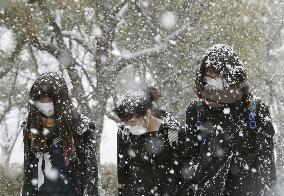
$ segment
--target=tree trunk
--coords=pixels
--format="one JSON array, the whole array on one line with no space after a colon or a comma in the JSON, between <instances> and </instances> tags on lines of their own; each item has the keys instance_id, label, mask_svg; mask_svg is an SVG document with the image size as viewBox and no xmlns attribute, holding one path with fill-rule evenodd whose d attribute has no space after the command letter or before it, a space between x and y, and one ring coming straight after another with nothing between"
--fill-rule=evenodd
<instances>
[{"instance_id":1,"label":"tree trunk","mask_svg":"<svg viewBox=\"0 0 284 196\"><path fill-rule=\"evenodd\" d=\"M106 112L106 108L107 102L110 96L110 88L109 88L112 84L110 79L107 80L105 76L106 76L106 74L102 74L102 75L98 77L97 83L97 87L95 91L95 98L98 102L98 104L95 109L93 118L96 124L96 147L98 152L98 156L97 158L99 162L100 160L100 153L101 137L103 129L104 123L104 117Z\"/></svg>"},{"instance_id":2,"label":"tree trunk","mask_svg":"<svg viewBox=\"0 0 284 196\"><path fill-rule=\"evenodd\" d=\"M0 145L1 147L1 153L0 164L4 165L8 165L10 161L11 155L13 150L19 134L21 132L17 131L13 136L9 138L8 136L4 137L5 138L8 140L7 143L7 145ZM8 130L6 130L6 133L8 133Z\"/></svg>"}]
</instances>

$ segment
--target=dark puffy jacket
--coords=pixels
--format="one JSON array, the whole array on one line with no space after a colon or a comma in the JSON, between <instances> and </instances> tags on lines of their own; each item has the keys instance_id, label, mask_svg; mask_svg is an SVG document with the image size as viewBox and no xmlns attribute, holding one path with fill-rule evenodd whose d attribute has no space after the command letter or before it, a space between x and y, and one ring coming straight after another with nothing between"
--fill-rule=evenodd
<instances>
[{"instance_id":1,"label":"dark puffy jacket","mask_svg":"<svg viewBox=\"0 0 284 196\"><path fill-rule=\"evenodd\" d=\"M119 195L124 196L152 195L167 196L171 196L192 195L192 192L188 192L181 190L182 185L180 167L181 164L179 140L184 138L179 136L182 132L180 129L179 123L170 116L167 112L159 110L154 112L156 116L163 121L158 131L153 133L146 133L139 136L132 135L129 130L122 127L119 128L117 142L118 140L118 151L117 155L118 165L118 173Z\"/></svg>"},{"instance_id":2,"label":"dark puffy jacket","mask_svg":"<svg viewBox=\"0 0 284 196\"><path fill-rule=\"evenodd\" d=\"M76 192L71 195L86 196L99 196L98 185L98 172L96 158L96 151L94 133L95 128L95 124L85 117L81 115L78 115L77 122L77 127L75 137L75 141L77 141L76 149L77 159L69 163L66 169L71 172L71 178L72 186ZM24 141L24 179L22 193L23 196L37 196L38 194L37 185L33 186L31 182L34 177L32 170L38 168L31 168L31 164L36 162L36 154L32 151L30 141L28 138L28 132L25 128L23 129ZM24 123L23 127L25 127Z\"/></svg>"},{"instance_id":3,"label":"dark puffy jacket","mask_svg":"<svg viewBox=\"0 0 284 196\"><path fill-rule=\"evenodd\" d=\"M193 101L188 107L186 115L186 133L189 140L187 149L187 153L191 156L191 162L184 166L190 169L193 175L189 179L192 183L196 183L200 186L196 195L209 196L222 196L226 195L231 196L250 196L273 195L273 189L276 183L276 175L274 157L274 145L273 140L274 132L268 108L262 101L256 99L256 129L249 128L249 114L251 110L247 104L250 103L251 96L246 96L240 101L226 108L210 108L204 103L202 103L201 110L202 128L198 130L197 125L198 108L197 101Z\"/></svg>"}]
</instances>

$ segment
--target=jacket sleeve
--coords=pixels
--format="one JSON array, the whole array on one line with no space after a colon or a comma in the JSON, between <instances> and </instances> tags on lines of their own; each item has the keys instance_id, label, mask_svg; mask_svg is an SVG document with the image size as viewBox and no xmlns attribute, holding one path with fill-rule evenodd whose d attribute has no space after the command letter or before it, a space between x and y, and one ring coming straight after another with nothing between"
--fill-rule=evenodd
<instances>
[{"instance_id":1,"label":"jacket sleeve","mask_svg":"<svg viewBox=\"0 0 284 196\"><path fill-rule=\"evenodd\" d=\"M86 175L85 173L86 178L84 178L84 195L89 196L97 196L99 195L98 186L98 171L96 155L96 144L94 135L95 125L95 124L91 122L90 125L90 129L86 132L84 134L84 145L86 169Z\"/></svg>"},{"instance_id":2,"label":"jacket sleeve","mask_svg":"<svg viewBox=\"0 0 284 196\"><path fill-rule=\"evenodd\" d=\"M196 126L197 116L197 112L195 106L195 101L192 101L188 108L187 107L186 116L186 120L185 133L186 135L184 143L187 148L188 149L184 151L184 156L191 158L195 157L199 155L199 149L198 132Z\"/></svg>"},{"instance_id":3,"label":"jacket sleeve","mask_svg":"<svg viewBox=\"0 0 284 196\"><path fill-rule=\"evenodd\" d=\"M23 181L23 185L21 193L22 196L26 196L29 195L29 196L33 195L37 195L33 185L32 184L32 173L30 165L31 165L31 146L27 131L25 125L25 123L22 124L23 131L23 135L24 151L24 172Z\"/></svg>"},{"instance_id":4,"label":"jacket sleeve","mask_svg":"<svg viewBox=\"0 0 284 196\"><path fill-rule=\"evenodd\" d=\"M119 127L117 135L117 162L118 186L118 195L121 196L127 195L127 180L128 168L129 166L127 160L127 149L128 149L126 141L126 137L122 132L123 127Z\"/></svg>"},{"instance_id":5,"label":"jacket sleeve","mask_svg":"<svg viewBox=\"0 0 284 196\"><path fill-rule=\"evenodd\" d=\"M187 143L186 136L186 132L184 127L180 127L180 128L178 131L178 143L176 148L174 148L175 154L177 155L178 163L175 168L178 174L177 181L178 179L176 190L177 188L176 192L181 196L187 195L188 196L194 195L192 189L191 184L186 178L186 171L187 167L185 167L190 161L190 157L188 153L187 155L187 150L186 141Z\"/></svg>"},{"instance_id":6,"label":"jacket sleeve","mask_svg":"<svg viewBox=\"0 0 284 196\"><path fill-rule=\"evenodd\" d=\"M276 184L277 179L276 176L276 170L274 158L274 140L273 142L274 132L275 132L272 123L271 118L268 107L262 102L260 102L259 107L257 114L257 131L255 143L256 155L255 161L256 171L258 176L256 179L256 183L265 195L270 193Z\"/></svg>"},{"instance_id":7,"label":"jacket sleeve","mask_svg":"<svg viewBox=\"0 0 284 196\"><path fill-rule=\"evenodd\" d=\"M182 167L183 173L183 178L187 181L192 183L196 183L196 179L194 179L194 172L197 166L198 162L199 153L199 149L198 132L196 128L196 120L197 114L195 106L195 101L192 101L190 105L188 107L186 113L186 123L185 128L183 132L181 132L181 137L180 145L182 149L182 155L181 153L183 169Z\"/></svg>"}]
</instances>

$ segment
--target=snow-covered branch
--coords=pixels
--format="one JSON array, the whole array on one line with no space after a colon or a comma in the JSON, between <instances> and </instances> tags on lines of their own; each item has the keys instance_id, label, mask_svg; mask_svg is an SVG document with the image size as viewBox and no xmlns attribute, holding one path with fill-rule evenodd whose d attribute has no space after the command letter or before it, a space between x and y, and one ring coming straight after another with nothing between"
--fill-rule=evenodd
<instances>
[{"instance_id":1,"label":"snow-covered branch","mask_svg":"<svg viewBox=\"0 0 284 196\"><path fill-rule=\"evenodd\" d=\"M72 39L78 43L79 44L83 46L89 53L94 54L95 49L81 36L71 31L62 31L63 38L64 37L70 38Z\"/></svg>"},{"instance_id":2,"label":"snow-covered branch","mask_svg":"<svg viewBox=\"0 0 284 196\"><path fill-rule=\"evenodd\" d=\"M188 22L182 26L178 29L166 37L165 37L163 41L157 44L153 47L152 48L148 48L135 52L123 51L119 51L118 57L119 57L117 61L113 62L116 66L115 71L118 72L124 68L127 64L128 61L131 60L148 56L161 52L161 51L166 49L170 43L174 41L176 39L182 34L191 29L192 24L189 22Z\"/></svg>"},{"instance_id":3,"label":"snow-covered branch","mask_svg":"<svg viewBox=\"0 0 284 196\"><path fill-rule=\"evenodd\" d=\"M2 121L1 122L0 127L1 125L0 150L1 151L0 164L8 165L7 164L9 163L12 152L18 137L22 129L21 125L22 113L20 108L16 113L17 113L17 117L15 118L18 120L13 120L13 123L9 122L8 123L9 119L7 117ZM16 130L12 132L11 132L11 128L14 129ZM15 111L12 112L15 113ZM16 124L16 128L15 126Z\"/></svg>"},{"instance_id":4,"label":"snow-covered branch","mask_svg":"<svg viewBox=\"0 0 284 196\"><path fill-rule=\"evenodd\" d=\"M128 2L127 0L123 0L123 1L115 6L110 10L110 14L108 15L113 16L117 17L115 18L120 18L124 13L127 10L128 6Z\"/></svg>"},{"instance_id":5,"label":"snow-covered branch","mask_svg":"<svg viewBox=\"0 0 284 196\"><path fill-rule=\"evenodd\" d=\"M134 52L133 53L129 52L121 52L120 55L121 59L128 60L138 58L147 55L151 55L155 53L158 53L167 48L169 44L170 43L183 33L189 30L190 28L190 24L189 22L185 24L180 28L175 31L171 34L166 37L165 37L164 41L158 44L151 48L147 48L140 51Z\"/></svg>"},{"instance_id":6,"label":"snow-covered branch","mask_svg":"<svg viewBox=\"0 0 284 196\"><path fill-rule=\"evenodd\" d=\"M45 51L49 53L57 58L61 55L62 55L63 51L55 45L51 43L45 42L41 42L37 39L34 39L33 43L32 43L34 47L40 50Z\"/></svg>"}]
</instances>

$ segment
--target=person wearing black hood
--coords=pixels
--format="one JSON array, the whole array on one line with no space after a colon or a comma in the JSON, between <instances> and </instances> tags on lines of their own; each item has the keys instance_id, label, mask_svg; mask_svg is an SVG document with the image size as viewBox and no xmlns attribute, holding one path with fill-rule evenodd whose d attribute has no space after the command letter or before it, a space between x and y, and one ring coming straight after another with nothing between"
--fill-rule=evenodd
<instances>
[{"instance_id":1,"label":"person wearing black hood","mask_svg":"<svg viewBox=\"0 0 284 196\"><path fill-rule=\"evenodd\" d=\"M94 134L95 124L86 117L76 112L72 104L64 78L57 74L49 72L39 75L36 79L31 88L27 119L23 124L24 156L24 169L23 186L21 196L99 196L98 185L98 175Z\"/></svg>"},{"instance_id":2,"label":"person wearing black hood","mask_svg":"<svg viewBox=\"0 0 284 196\"><path fill-rule=\"evenodd\" d=\"M191 174L186 176L188 181L192 183L198 184L197 196L248 196L275 195L274 190L276 183L276 172L274 158L274 141L273 143L274 130L268 108L265 104L250 93L244 65L232 48L224 44L217 44L208 49L196 73L195 88L198 99L191 102L186 113L186 133L189 141L188 146L188 152L191 156L191 161L184 165L185 174Z\"/></svg>"},{"instance_id":3,"label":"person wearing black hood","mask_svg":"<svg viewBox=\"0 0 284 196\"><path fill-rule=\"evenodd\" d=\"M117 150L118 180L118 190L120 196L136 196L140 195L151 196L149 195L169 196L194 195L191 190L187 191L181 190L182 182L180 166L180 150L181 140L186 137L180 137L181 129L178 121L171 117L169 113L165 111L153 108L153 102L159 99L161 95L157 89L152 87L147 87L145 91L131 91L126 93L121 100L121 101L114 110L116 114L122 122L119 126L117 137Z\"/></svg>"}]
</instances>

